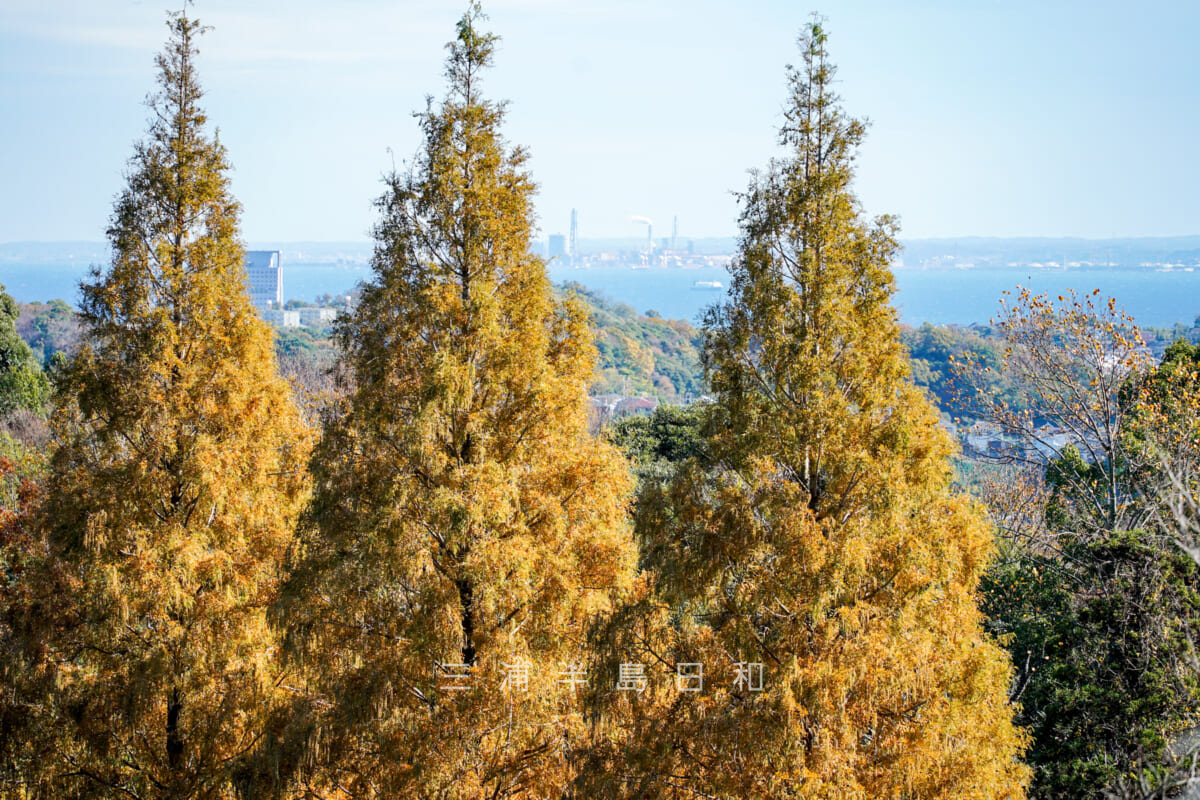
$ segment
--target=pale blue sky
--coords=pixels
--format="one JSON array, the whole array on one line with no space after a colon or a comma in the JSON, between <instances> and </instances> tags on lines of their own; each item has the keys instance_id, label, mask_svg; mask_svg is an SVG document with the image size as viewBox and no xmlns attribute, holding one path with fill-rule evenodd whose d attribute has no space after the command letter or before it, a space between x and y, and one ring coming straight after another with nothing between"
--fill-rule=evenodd
<instances>
[{"instance_id":1,"label":"pale blue sky","mask_svg":"<svg viewBox=\"0 0 1200 800\"><path fill-rule=\"evenodd\" d=\"M1109 237L1200 233L1200 4L958 0L935 2L844 0L818 2L677 0L494 0L484 6L503 41L487 90L511 102L506 134L531 150L543 234L567 231L570 208L578 207L583 237L644 235L630 215L653 217L656 235L667 235L677 214L681 236L732 235L738 210L732 192L745 187L746 171L771 157L785 95L784 64L797 60L794 36L812 9L826 15L846 106L873 122L859 162L858 190L867 212L899 214L905 238L971 235ZM466 3L368 0L199 0L192 13L214 29L199 42L207 111L231 153L234 192L244 205L243 230L248 241L366 240L383 171L414 153L419 136L410 112L423 107L425 94L442 95L443 47ZM133 143L145 129L144 96L154 88L153 58L165 38L164 11L178 0L0 0L0 241L101 239Z\"/></svg>"}]
</instances>

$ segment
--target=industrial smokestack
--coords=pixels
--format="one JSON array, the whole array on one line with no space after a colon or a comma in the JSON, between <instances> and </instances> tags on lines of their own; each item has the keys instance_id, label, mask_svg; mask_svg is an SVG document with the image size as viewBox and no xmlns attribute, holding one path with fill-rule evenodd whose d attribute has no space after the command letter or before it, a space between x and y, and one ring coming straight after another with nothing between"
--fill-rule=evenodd
<instances>
[{"instance_id":1,"label":"industrial smokestack","mask_svg":"<svg viewBox=\"0 0 1200 800\"><path fill-rule=\"evenodd\" d=\"M570 260L573 265L577 264L579 260L578 239L577 210L572 208L570 220L569 253Z\"/></svg>"},{"instance_id":2,"label":"industrial smokestack","mask_svg":"<svg viewBox=\"0 0 1200 800\"><path fill-rule=\"evenodd\" d=\"M647 230L648 252L653 252L652 220L645 217L634 215L631 219L632 222L647 224Z\"/></svg>"}]
</instances>

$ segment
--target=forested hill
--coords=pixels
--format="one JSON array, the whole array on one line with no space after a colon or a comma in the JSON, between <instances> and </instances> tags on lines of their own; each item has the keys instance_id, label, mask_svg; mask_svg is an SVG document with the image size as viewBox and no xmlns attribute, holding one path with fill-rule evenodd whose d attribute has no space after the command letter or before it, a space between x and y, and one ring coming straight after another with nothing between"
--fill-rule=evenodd
<instances>
[{"instance_id":1,"label":"forested hill","mask_svg":"<svg viewBox=\"0 0 1200 800\"><path fill-rule=\"evenodd\" d=\"M705 392L700 356L703 332L685 320L665 319L652 312L644 315L631 306L577 284L567 284L559 292L572 292L587 305L599 352L593 394L623 393L636 396L652 396L668 403L682 403ZM932 394L944 411L952 414L951 357L960 358L968 352L978 353L985 364L997 368L1001 349L993 332L987 327L935 326L927 324L917 328L901 325L902 340L910 352L913 380ZM48 362L55 352L71 350L79 340L78 322L69 306L59 299L48 303L19 304L20 316L16 329L40 361ZM277 329L276 334L277 350L283 370L305 385L324 382L320 374L332 364L335 356L328 332L312 328ZM1144 336L1157 358L1167 345L1181 337L1195 341L1200 335L1200 329L1178 325L1170 329L1143 329ZM1007 388L996 371L994 389L1003 395Z\"/></svg>"},{"instance_id":2,"label":"forested hill","mask_svg":"<svg viewBox=\"0 0 1200 800\"><path fill-rule=\"evenodd\" d=\"M564 291L573 292L589 306L599 356L593 392L597 394L616 393L656 396L667 402L679 402L703 393L703 382L699 356L702 339L702 332L685 320L666 319L653 312L642 314L631 306L615 301L578 284L567 284Z\"/></svg>"}]
</instances>

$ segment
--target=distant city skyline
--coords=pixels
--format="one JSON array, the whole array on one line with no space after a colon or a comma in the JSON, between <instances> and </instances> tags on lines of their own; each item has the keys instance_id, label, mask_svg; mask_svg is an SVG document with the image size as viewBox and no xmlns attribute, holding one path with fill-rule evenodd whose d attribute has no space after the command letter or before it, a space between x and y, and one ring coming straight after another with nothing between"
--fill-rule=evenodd
<instances>
[{"instance_id":1,"label":"distant city skyline","mask_svg":"<svg viewBox=\"0 0 1200 800\"><path fill-rule=\"evenodd\" d=\"M965 236L1162 236L1200 233L1200 161L1192 140L1200 124L1200 54L1192 43L1200 28L1200 9L1189 3L1056 2L888 3L883 0L840 0L811 8L828 16L829 44L848 111L873 121L858 164L858 193L868 214L898 214L905 239ZM738 7L709 0L495 1L484 5L502 42L485 91L510 103L506 135L530 150L542 239L571 235L571 209L578 209L578 238L636 238L647 230L634 216L653 220L656 240L669 235L678 216L680 240L736 234L736 193L776 151L775 132L786 95L784 64L798 60L794 40L811 7L775 0ZM368 237L382 174L414 154L420 142L412 113L443 94L442 49L466 3L351 0L346 2L201 0L189 12L214 29L200 40L204 106L231 154L233 192L244 205L243 230L247 241L360 241ZM5 0L0 21L0 241L101 240L133 143L143 135L148 111L140 102L154 87L153 59L166 38L165 11L181 4L162 0L97 4L74 0Z\"/></svg>"}]
</instances>

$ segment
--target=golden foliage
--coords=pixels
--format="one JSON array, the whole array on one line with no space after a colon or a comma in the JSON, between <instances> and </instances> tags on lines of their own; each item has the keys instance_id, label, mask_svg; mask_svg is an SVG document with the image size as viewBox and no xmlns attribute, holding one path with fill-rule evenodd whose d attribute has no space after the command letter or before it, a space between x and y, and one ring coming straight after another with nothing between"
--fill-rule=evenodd
<instances>
[{"instance_id":1,"label":"golden foliage","mask_svg":"<svg viewBox=\"0 0 1200 800\"><path fill-rule=\"evenodd\" d=\"M1195 562L1200 563L1200 346L1180 341L1169 347L1159 368L1141 375L1127 389L1130 421L1128 438L1131 464L1146 466L1138 476L1146 483L1142 493L1149 501L1151 516Z\"/></svg>"},{"instance_id":2,"label":"golden foliage","mask_svg":"<svg viewBox=\"0 0 1200 800\"><path fill-rule=\"evenodd\" d=\"M1145 509L1120 473L1129 469L1133 455L1127 445L1126 383L1149 368L1150 358L1134 321L1109 298L1101 298L1098 290L1083 295L1072 291L1054 298L1022 288L1015 297L1001 299L1002 309L997 325L1006 345L1001 368L1013 389L1011 398L999 396L989 387L985 368L976 356L962 359L954 366L966 411L993 424L1019 444L1005 448L1000 459L1043 471L1046 461L1066 454L1068 448L1099 468L1101 480L1059 472L1075 499L1070 510L1081 535L1102 535L1106 531L1135 529L1146 522Z\"/></svg>"},{"instance_id":3,"label":"golden foliage","mask_svg":"<svg viewBox=\"0 0 1200 800\"><path fill-rule=\"evenodd\" d=\"M708 459L687 463L671 481L645 488L636 522L650 571L639 601L611 623L599 644L614 658L651 664L656 677L643 695L618 699L607 717L610 744L594 749L588 796L762 798L993 798L1022 796L1028 770L1017 761L1024 745L1005 695L1012 671L1005 654L984 634L974 592L992 551L991 533L977 504L950 489L952 445L930 405L910 381L892 305L895 222L888 217L865 223L851 189L853 152L865 130L836 104L822 26L814 21L802 39L804 65L791 73L793 99L780 137L792 155L757 175L744 200L742 249L733 269L732 301L708 316L705 361L717 399L708 422ZM706 691L686 696L675 689L679 664L704 663ZM752 692L737 682L738 664L762 663L764 691Z\"/></svg>"},{"instance_id":4,"label":"golden foliage","mask_svg":"<svg viewBox=\"0 0 1200 800\"><path fill-rule=\"evenodd\" d=\"M337 334L346 367L345 398L331 409L313 459L314 497L280 615L289 632L289 653L306 677L289 730L281 734L277 767L304 790L328 797L558 797L572 775L571 752L584 731L574 683L562 682L563 669L585 659L585 628L629 582L635 558L626 509L632 479L617 451L588 435L586 390L595 357L585 316L575 301L554 302L543 260L530 254L533 184L524 168L525 152L508 147L498 132L504 108L480 96L481 71L491 63L496 38L478 29L482 16L476 5L462 18L447 61L448 97L420 116L425 148L407 172L389 177L376 232L375 278ZM528 664L528 687L512 677L517 664Z\"/></svg>"},{"instance_id":5,"label":"golden foliage","mask_svg":"<svg viewBox=\"0 0 1200 800\"><path fill-rule=\"evenodd\" d=\"M137 147L109 229L114 259L83 288L87 342L57 380L53 457L45 487L23 486L19 508L0 511L0 554L11 581L2 586L0 732L20 731L0 746L0 787L34 797L613 798L1020 798L1027 775L1006 694L1012 668L982 629L974 593L993 546L979 507L950 489L951 443L909 376L891 302L895 221L864 222L851 186L853 155L865 128L838 108L820 24L809 27L781 139L793 154L757 176L746 196L732 302L708 317L705 364L718 401L708 412L706 447L668 481L647 480L636 513L643 573L627 515L633 478L617 450L589 434L586 393L595 358L585 313L573 299L554 300L543 260L530 254L533 188L524 153L499 135L505 109L479 93L497 43L472 3L448 49L446 100L419 115L425 145L409 169L390 175L379 205L373 280L336 331L342 357L315 447L273 357L271 334L249 306L225 150L207 135L193 63L198 23L173 14L147 141ZM702 668L699 691L680 691L682 666ZM761 692L743 683L749 663L762 667ZM633 361L646 369L648 355L629 339Z\"/></svg>"},{"instance_id":6,"label":"golden foliage","mask_svg":"<svg viewBox=\"0 0 1200 800\"><path fill-rule=\"evenodd\" d=\"M305 461L310 438L276 368L270 330L257 316L245 292L244 251L238 237L238 205L228 194L225 149L207 137L194 65L197 22L180 13L170 19L171 41L157 60L160 92L149 100L153 115L147 139L137 146L108 231L113 253L111 266L83 286L86 344L60 376L53 419L55 442L44 511L52 553L70 582L73 613L48 620L56 685L46 707L60 733L50 764L41 766L55 781L52 796L232 797L235 769L260 736L280 678L265 613L278 588L282 559L307 492Z\"/></svg>"}]
</instances>

